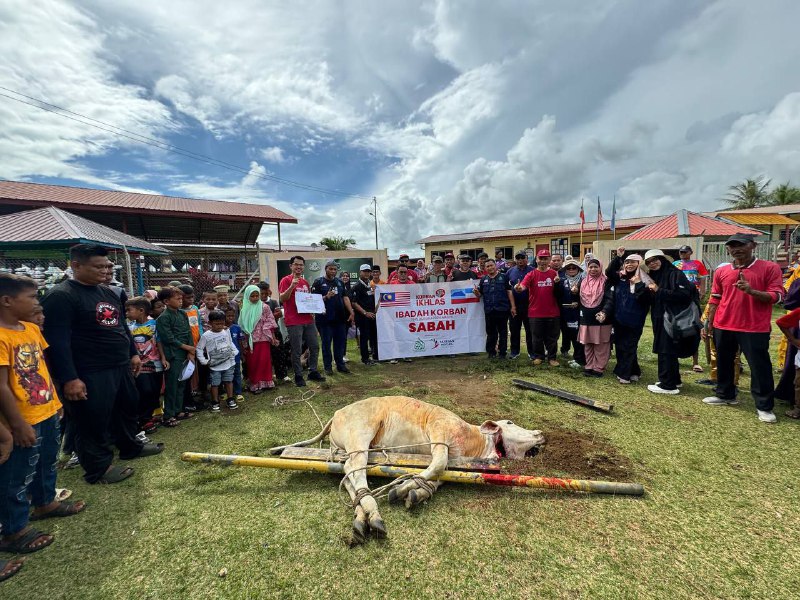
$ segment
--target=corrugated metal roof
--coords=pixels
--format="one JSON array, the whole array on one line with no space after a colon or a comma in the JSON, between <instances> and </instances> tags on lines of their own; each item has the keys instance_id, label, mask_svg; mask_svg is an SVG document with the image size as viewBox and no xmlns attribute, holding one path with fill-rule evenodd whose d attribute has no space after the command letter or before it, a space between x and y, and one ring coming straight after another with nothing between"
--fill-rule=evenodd
<instances>
[{"instance_id":1,"label":"corrugated metal roof","mask_svg":"<svg viewBox=\"0 0 800 600\"><path fill-rule=\"evenodd\" d=\"M64 245L72 245L78 243L96 243L107 247L120 248L125 247L132 251L148 253L165 254L169 251L158 246L99 224L55 207L48 207L0 216L0 246L29 247L38 244L47 244L60 243Z\"/></svg>"},{"instance_id":2,"label":"corrugated metal roof","mask_svg":"<svg viewBox=\"0 0 800 600\"><path fill-rule=\"evenodd\" d=\"M476 241L492 239L512 238L535 237L540 235L580 233L581 223L576 223L509 229L493 230L428 236L415 243L430 243L456 241ZM616 220L616 231L634 229L654 222L662 218L660 215L655 217L642 217ZM596 232L597 222L585 222L584 231L587 235ZM610 232L610 220L606 220L602 230Z\"/></svg>"},{"instance_id":3,"label":"corrugated metal roof","mask_svg":"<svg viewBox=\"0 0 800 600\"><path fill-rule=\"evenodd\" d=\"M798 221L781 214L738 213L717 213L717 216L731 220L746 225L788 225L795 226L800 225L800 221Z\"/></svg>"},{"instance_id":4,"label":"corrugated metal roof","mask_svg":"<svg viewBox=\"0 0 800 600\"><path fill-rule=\"evenodd\" d=\"M7 201L19 201L34 205L52 205L67 209L71 207L90 208L108 210L132 210L166 214L178 216L182 214L195 217L205 215L222 219L264 222L274 222L297 223L297 218L267 205L196 199L66 186L12 181L0 181L0 203Z\"/></svg>"},{"instance_id":5,"label":"corrugated metal roof","mask_svg":"<svg viewBox=\"0 0 800 600\"><path fill-rule=\"evenodd\" d=\"M757 230L727 222L720 219L684 210L681 210L658 221L642 228L622 238L626 240L668 239L681 236L692 237L704 236L713 237L722 237L742 233L754 235L763 235L763 233ZM688 233L679 233L679 218L684 215L688 224Z\"/></svg>"},{"instance_id":6,"label":"corrugated metal roof","mask_svg":"<svg viewBox=\"0 0 800 600\"><path fill-rule=\"evenodd\" d=\"M800 204L789 204L787 205L778 205L766 206L748 209L740 209L736 210L730 209L722 209L718 211L714 211L715 216L723 213L728 214L763 214L767 213L780 214L800 214Z\"/></svg>"}]
</instances>

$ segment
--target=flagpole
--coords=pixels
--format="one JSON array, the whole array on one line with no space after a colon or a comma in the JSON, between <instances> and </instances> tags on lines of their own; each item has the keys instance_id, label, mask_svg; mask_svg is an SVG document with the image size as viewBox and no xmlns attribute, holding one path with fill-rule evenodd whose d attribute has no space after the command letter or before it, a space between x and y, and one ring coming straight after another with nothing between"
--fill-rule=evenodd
<instances>
[{"instance_id":1,"label":"flagpole","mask_svg":"<svg viewBox=\"0 0 800 600\"><path fill-rule=\"evenodd\" d=\"M596 240L599 241L599 224L601 212L600 201L600 197L598 194L597 199L597 208L596 229Z\"/></svg>"},{"instance_id":2,"label":"flagpole","mask_svg":"<svg viewBox=\"0 0 800 600\"><path fill-rule=\"evenodd\" d=\"M615 193L613 197L612 212L612 221L611 219L613 238L615 242L616 240L616 210L615 206L616 198Z\"/></svg>"},{"instance_id":3,"label":"flagpole","mask_svg":"<svg viewBox=\"0 0 800 600\"><path fill-rule=\"evenodd\" d=\"M583 244L584 224L585 220L584 205L584 200L582 197L581 202L581 209L580 216L581 220L580 239L580 249L578 258L582 258L581 254L583 251Z\"/></svg>"}]
</instances>

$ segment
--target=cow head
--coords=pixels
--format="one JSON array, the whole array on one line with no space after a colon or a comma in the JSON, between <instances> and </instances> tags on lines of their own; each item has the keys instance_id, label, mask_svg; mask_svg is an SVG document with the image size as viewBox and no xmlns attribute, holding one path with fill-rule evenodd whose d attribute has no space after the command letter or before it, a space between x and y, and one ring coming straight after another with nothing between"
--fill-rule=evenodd
<instances>
[{"instance_id":1,"label":"cow head","mask_svg":"<svg viewBox=\"0 0 800 600\"><path fill-rule=\"evenodd\" d=\"M499 456L514 459L518 459L528 456L534 456L538 451L540 446L545 445L545 438L540 430L528 430L518 426L508 419L503 421L486 421L480 427L480 433L494 436L495 449Z\"/></svg>"}]
</instances>

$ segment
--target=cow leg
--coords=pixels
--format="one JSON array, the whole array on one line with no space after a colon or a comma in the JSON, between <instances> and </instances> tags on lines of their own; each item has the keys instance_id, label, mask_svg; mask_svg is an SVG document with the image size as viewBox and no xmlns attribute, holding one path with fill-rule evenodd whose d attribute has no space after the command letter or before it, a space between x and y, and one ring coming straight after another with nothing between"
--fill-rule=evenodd
<instances>
[{"instance_id":1,"label":"cow leg","mask_svg":"<svg viewBox=\"0 0 800 600\"><path fill-rule=\"evenodd\" d=\"M440 474L446 469L448 460L448 448L444 445L437 444L433 446L431 462L427 468L414 478L410 479L391 491L389 495L389 502L404 499L406 507L410 508L432 497L433 493L440 487L441 482L437 480ZM424 480L423 484L418 480Z\"/></svg>"},{"instance_id":2,"label":"cow leg","mask_svg":"<svg viewBox=\"0 0 800 600\"><path fill-rule=\"evenodd\" d=\"M355 452L346 447L349 457L345 463L345 477L348 478L355 492L358 503L366 513L366 517L370 530L375 537L382 538L386 536L386 526L378 510L377 503L369 492L368 484L365 469L367 462L368 454L366 450Z\"/></svg>"},{"instance_id":3,"label":"cow leg","mask_svg":"<svg viewBox=\"0 0 800 600\"><path fill-rule=\"evenodd\" d=\"M353 544L361 544L365 542L369 532L369 528L365 511L359 503L354 506L355 514L353 523L352 538ZM345 487L353 502L356 497L356 491L352 483L346 476L343 480Z\"/></svg>"}]
</instances>

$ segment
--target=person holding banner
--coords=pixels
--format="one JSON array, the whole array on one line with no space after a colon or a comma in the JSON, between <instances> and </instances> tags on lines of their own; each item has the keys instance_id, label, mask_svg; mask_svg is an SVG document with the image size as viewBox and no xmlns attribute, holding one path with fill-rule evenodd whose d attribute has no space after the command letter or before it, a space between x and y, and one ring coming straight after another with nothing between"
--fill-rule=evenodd
<instances>
[{"instance_id":1,"label":"person holding banner","mask_svg":"<svg viewBox=\"0 0 800 600\"><path fill-rule=\"evenodd\" d=\"M370 276L373 268L368 264L362 264L360 268L360 278L353 284L350 294L352 307L355 313L356 324L359 330L359 343L362 362L369 367L377 364L378 358L376 314L375 313L375 293L370 284ZM370 345L372 349L372 357L370 357Z\"/></svg>"},{"instance_id":2,"label":"person holding banner","mask_svg":"<svg viewBox=\"0 0 800 600\"><path fill-rule=\"evenodd\" d=\"M516 307L509 280L506 274L498 273L494 259L487 258L485 262L486 274L482 276L473 293L483 300L486 330L486 351L490 359L497 358L498 354L501 359L506 359L508 328L508 321L510 317L516 315Z\"/></svg>"},{"instance_id":3,"label":"person holding banner","mask_svg":"<svg viewBox=\"0 0 800 600\"><path fill-rule=\"evenodd\" d=\"M345 364L344 359L346 348L348 324L354 321L353 310L342 280L337 277L338 266L335 260L328 260L325 265L325 275L316 279L311 286L311 293L322 295L325 307L325 313L315 315L316 324L321 338L323 365L327 375L333 375L332 367L334 361L339 373L350 374L351 372ZM333 354L331 354L331 345L333 345Z\"/></svg>"},{"instance_id":4,"label":"person holding banner","mask_svg":"<svg viewBox=\"0 0 800 600\"><path fill-rule=\"evenodd\" d=\"M308 364L309 368L309 379L315 381L325 381L325 377L320 374L318 368L318 361L319 347L317 333L312 314L308 312L299 313L295 297L298 292L308 294L310 287L308 281L302 277L304 271L305 261L303 257L298 255L290 259L291 274L283 277L279 283L279 296L284 312L284 321L289 333L291 349L291 360L295 375L295 384L299 387L306 386L301 360L304 342L309 350Z\"/></svg>"},{"instance_id":5,"label":"person holding banner","mask_svg":"<svg viewBox=\"0 0 800 600\"><path fill-rule=\"evenodd\" d=\"M529 359L533 359L533 341L530 330L530 322L528 317L529 295L527 290L517 291L514 287L521 282L527 274L535 269L529 264L526 252L518 251L515 256L516 264L506 272L513 289L513 294L517 311L510 321L510 358L515 359L520 355L521 335L521 329L524 325L526 339L526 343Z\"/></svg>"},{"instance_id":6,"label":"person holding banner","mask_svg":"<svg viewBox=\"0 0 800 600\"><path fill-rule=\"evenodd\" d=\"M478 276L474 270L472 270L471 265L472 261L469 255L465 254L461 254L459 257L459 268L452 270L447 280L448 281L465 281L478 279Z\"/></svg>"},{"instance_id":7,"label":"person holding banner","mask_svg":"<svg viewBox=\"0 0 800 600\"><path fill-rule=\"evenodd\" d=\"M528 311L534 354L533 363L540 366L545 358L549 361L550 366L556 367L560 365L557 359L558 341L560 330L560 286L556 285L560 282L557 272L549 267L551 258L549 250L543 249L537 253L537 267L525 276L524 280L515 286L516 291L520 292L527 288L529 295L529 304Z\"/></svg>"}]
</instances>

